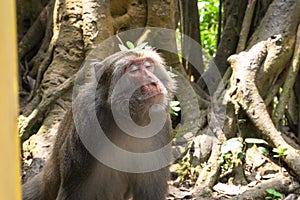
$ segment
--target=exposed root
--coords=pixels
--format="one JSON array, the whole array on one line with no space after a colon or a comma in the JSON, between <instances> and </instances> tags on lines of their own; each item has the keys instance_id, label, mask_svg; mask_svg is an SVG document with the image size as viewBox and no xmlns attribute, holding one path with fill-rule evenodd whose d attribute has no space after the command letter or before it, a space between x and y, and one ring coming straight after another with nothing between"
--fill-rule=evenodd
<instances>
[{"instance_id":1,"label":"exposed root","mask_svg":"<svg viewBox=\"0 0 300 200\"><path fill-rule=\"evenodd\" d=\"M277 128L283 116L290 97L291 92L295 83L296 79L300 66L300 26L299 24L298 29L297 36L294 54L292 59L292 63L289 69L287 77L283 87L283 90L280 96L278 105L275 111L275 115L274 122Z\"/></svg>"},{"instance_id":2,"label":"exposed root","mask_svg":"<svg viewBox=\"0 0 300 200\"><path fill-rule=\"evenodd\" d=\"M300 177L300 152L296 150L285 141L278 130L275 127L270 117L263 100L258 91L255 81L256 73L260 67L267 55L276 52L281 48L282 40L281 36L273 36L265 41L259 43L251 48L249 52L243 52L237 55L232 55L229 59L233 72L231 79L231 85L226 94L226 101L234 103L236 112L241 108L244 109L249 118L251 119L268 143L274 147L287 149L286 150L287 155L281 158L294 172L299 179Z\"/></svg>"},{"instance_id":3,"label":"exposed root","mask_svg":"<svg viewBox=\"0 0 300 200\"><path fill-rule=\"evenodd\" d=\"M291 193L300 187L300 185L292 176L288 175L287 176L283 175L280 175L274 178L263 182L250 189L247 190L241 194L230 199L231 200L250 199L264 199L263 197L267 195L266 192L267 189L272 189L277 191L281 193L287 194Z\"/></svg>"},{"instance_id":4,"label":"exposed root","mask_svg":"<svg viewBox=\"0 0 300 200\"><path fill-rule=\"evenodd\" d=\"M73 75L62 84L58 86L56 90L53 90L53 92L45 96L39 104L32 112L28 117L21 116L24 120L19 126L19 132L21 140L24 141L30 137L31 135L31 129L36 122L48 107L51 104L63 94L73 86L74 78L75 80L75 75Z\"/></svg>"}]
</instances>

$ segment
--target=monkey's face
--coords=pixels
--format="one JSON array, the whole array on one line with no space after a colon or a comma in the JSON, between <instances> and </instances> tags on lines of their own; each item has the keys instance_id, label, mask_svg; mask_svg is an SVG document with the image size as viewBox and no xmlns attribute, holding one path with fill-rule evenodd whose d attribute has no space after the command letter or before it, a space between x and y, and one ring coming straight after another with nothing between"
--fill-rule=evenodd
<instances>
[{"instance_id":1,"label":"monkey's face","mask_svg":"<svg viewBox=\"0 0 300 200\"><path fill-rule=\"evenodd\" d=\"M130 110L142 110L147 111L151 106L156 105L160 105L159 109L160 108L166 109L168 102L169 97L168 90L171 91L174 86L174 82L169 76L164 67L163 62L159 55L155 52L151 50L142 50L138 51L134 51L127 53L127 55L122 58L114 63L114 70L112 83L115 83L112 89L113 91L111 96L112 98L111 100L112 106L121 106L128 105L124 102L128 101L129 103Z\"/></svg>"},{"instance_id":2,"label":"monkey's face","mask_svg":"<svg viewBox=\"0 0 300 200\"><path fill-rule=\"evenodd\" d=\"M129 82L135 86L140 86L134 92L131 97L131 101L135 101L149 105L165 103L166 99L167 91L159 79L154 75L155 67L156 67L152 58L146 57L138 58L129 61L124 67L124 75L128 77Z\"/></svg>"}]
</instances>

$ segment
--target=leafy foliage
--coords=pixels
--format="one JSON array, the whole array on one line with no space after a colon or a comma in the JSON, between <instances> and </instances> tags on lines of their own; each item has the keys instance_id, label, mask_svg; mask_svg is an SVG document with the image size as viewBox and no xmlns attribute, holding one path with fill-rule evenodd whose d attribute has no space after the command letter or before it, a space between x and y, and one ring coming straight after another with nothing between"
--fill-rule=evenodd
<instances>
[{"instance_id":1,"label":"leafy foliage","mask_svg":"<svg viewBox=\"0 0 300 200\"><path fill-rule=\"evenodd\" d=\"M266 189L267 196L264 198L267 200L271 199L272 200L278 200L283 199L283 195L279 192L278 192L274 189Z\"/></svg>"},{"instance_id":2,"label":"leafy foliage","mask_svg":"<svg viewBox=\"0 0 300 200\"><path fill-rule=\"evenodd\" d=\"M127 45L121 44L119 44L119 47L121 51L127 51L131 49L145 49L145 48L150 46L148 46L148 42L145 42L137 46L134 45L131 41L127 41L126 44Z\"/></svg>"},{"instance_id":3,"label":"leafy foliage","mask_svg":"<svg viewBox=\"0 0 300 200\"><path fill-rule=\"evenodd\" d=\"M258 151L262 154L264 155L268 155L269 152L268 151L265 147L261 146L257 146L259 147L256 146L257 144L264 145L269 145L265 140L257 138L246 138L244 142L248 144L254 144L254 146L257 147Z\"/></svg>"},{"instance_id":4,"label":"leafy foliage","mask_svg":"<svg viewBox=\"0 0 300 200\"><path fill-rule=\"evenodd\" d=\"M226 171L241 163L241 159L244 158L244 154L242 150L243 146L243 144L240 140L239 138L231 138L224 143L221 148L221 154L218 160L218 162L225 171Z\"/></svg>"},{"instance_id":5,"label":"leafy foliage","mask_svg":"<svg viewBox=\"0 0 300 200\"><path fill-rule=\"evenodd\" d=\"M175 167L175 171L177 175L177 180L176 178L175 182L181 182L189 179L193 185L195 183L199 174L201 170L200 171L200 166L194 167L191 163L191 159L187 157L183 159L182 159L180 163L177 163Z\"/></svg>"},{"instance_id":6,"label":"leafy foliage","mask_svg":"<svg viewBox=\"0 0 300 200\"><path fill-rule=\"evenodd\" d=\"M174 116L178 116L178 112L182 109L179 107L180 102L178 101L170 101L171 114L176 115Z\"/></svg>"},{"instance_id":7,"label":"leafy foliage","mask_svg":"<svg viewBox=\"0 0 300 200\"><path fill-rule=\"evenodd\" d=\"M208 54L211 58L215 54L217 45L218 23L219 15L219 0L198 0L198 4L200 20L201 40L202 45L204 52Z\"/></svg>"},{"instance_id":8,"label":"leafy foliage","mask_svg":"<svg viewBox=\"0 0 300 200\"><path fill-rule=\"evenodd\" d=\"M277 158L281 158L287 155L287 148L281 147L281 146L277 148L275 148L272 150L275 154L276 153L273 157Z\"/></svg>"}]
</instances>

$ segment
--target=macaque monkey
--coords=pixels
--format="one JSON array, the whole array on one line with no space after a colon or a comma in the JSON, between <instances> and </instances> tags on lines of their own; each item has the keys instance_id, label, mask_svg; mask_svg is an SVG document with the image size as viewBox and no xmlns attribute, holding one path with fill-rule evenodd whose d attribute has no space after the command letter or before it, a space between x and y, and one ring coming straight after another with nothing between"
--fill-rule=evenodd
<instances>
[{"instance_id":1,"label":"macaque monkey","mask_svg":"<svg viewBox=\"0 0 300 200\"><path fill-rule=\"evenodd\" d=\"M89 64L89 68L94 70L96 79L91 84L81 80L80 91L72 96L79 102L80 106L67 112L59 127L52 154L41 172L23 185L23 200L124 200L128 199L139 200L164 200L167 193L168 167L164 162L171 162L171 153L170 142L172 138L168 101L175 86L174 82L165 69L163 61L157 53L146 46L145 49L135 49L118 52L108 57L101 62ZM92 111L94 111L98 124L110 142L130 156L119 156L119 150L111 153L108 148L97 140L97 131L91 134L95 134L95 138L91 138L89 128L94 125L91 121ZM149 126L157 127L153 122L162 112L166 117L158 131L150 135ZM158 152L157 156L147 157L149 152L155 152L160 149L164 149L162 154ZM83 102L90 97L94 100L94 104ZM133 130L130 123L134 123L138 128ZM84 140L92 141L93 145L87 145ZM85 133L81 133L76 124L80 126ZM131 159L131 155L136 156L143 155L135 159ZM118 125L116 118L118 118L120 124L125 121L122 126ZM84 79L83 76L77 79ZM142 130L148 127L147 131ZM76 117L81 118L76 121ZM152 171L150 166L154 166ZM94 85L95 89L90 88ZM128 133L131 129L132 133Z\"/></svg>"}]
</instances>

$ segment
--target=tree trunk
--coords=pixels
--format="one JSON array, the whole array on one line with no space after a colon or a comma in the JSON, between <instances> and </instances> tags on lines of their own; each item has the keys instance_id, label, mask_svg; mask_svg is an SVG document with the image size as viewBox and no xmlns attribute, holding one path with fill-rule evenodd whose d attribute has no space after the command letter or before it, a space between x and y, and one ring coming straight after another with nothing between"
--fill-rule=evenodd
<instances>
[{"instance_id":1,"label":"tree trunk","mask_svg":"<svg viewBox=\"0 0 300 200\"><path fill-rule=\"evenodd\" d=\"M28 173L23 175L24 181L39 171L44 162L49 156L59 123L67 110L71 107L73 81L83 62L100 61L118 49L119 40L125 43L129 40L136 46L146 42L158 49L174 73L178 85L176 97L180 102L181 110L181 121L176 129L173 148L176 162L189 163L187 172L193 183L188 194L198 199L212 199L213 194L212 189L217 182L229 182L232 175L233 183L246 185L250 182L249 175L245 175L247 156L245 151L250 147L244 140L249 137L262 138L268 143L271 152L267 157L274 157L274 148L284 150L283 154L278 158L269 159L268 164L278 162L280 166L289 169L296 178L300 180L300 151L293 146L298 141L288 142L283 130L287 127L296 133L300 142L300 97L299 93L300 83L299 67L300 21L300 0L254 0L250 1L228 0L221 1L224 7L219 24L224 26L218 45L215 57L207 70L203 72L202 50L193 47L191 38L199 39L200 30L193 31L194 26L198 26L197 1L157 0L47 0L32 1L18 0L18 26L20 70L20 102L21 106L19 120L20 137L23 142L23 171ZM224 154L224 145L232 138L237 138L243 147L240 153L244 153L246 158L235 159L231 173L224 172L224 165L219 162ZM176 30L179 10L181 15L181 26L186 37L182 44L184 51L183 68L178 57L175 34L164 31L167 29ZM286 182L293 181L286 192L291 192L300 185L288 174L278 172L280 179L274 179L280 192ZM265 190L259 189L255 192L240 192L237 198L263 198ZM270 181L262 184L262 188L269 187ZM193 76L196 83L189 81L188 76ZM133 35L122 34L134 29ZM195 25L188 20L190 13ZM192 68L191 63L201 63ZM158 48L167 45L168 50ZM253 162L252 171L257 172ZM26 25L30 21L30 28Z\"/></svg>"}]
</instances>

